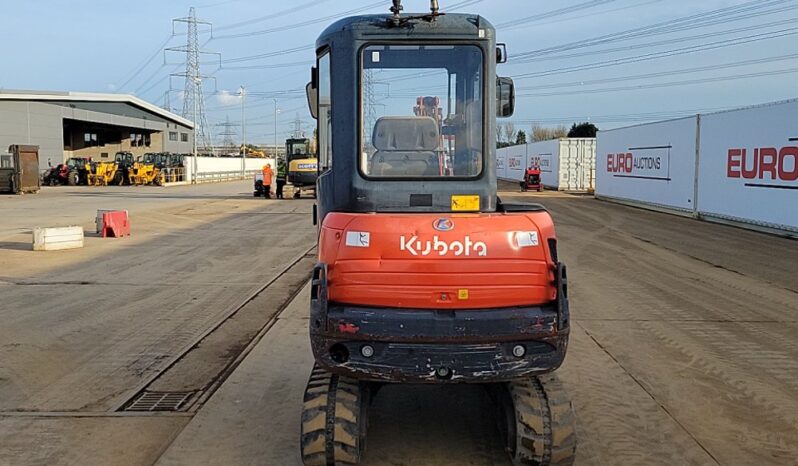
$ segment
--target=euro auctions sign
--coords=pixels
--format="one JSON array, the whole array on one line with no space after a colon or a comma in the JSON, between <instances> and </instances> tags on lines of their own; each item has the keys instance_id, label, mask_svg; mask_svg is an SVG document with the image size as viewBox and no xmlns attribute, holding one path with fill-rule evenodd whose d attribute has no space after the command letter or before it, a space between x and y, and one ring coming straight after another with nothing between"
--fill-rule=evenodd
<instances>
[{"instance_id":1,"label":"euro auctions sign","mask_svg":"<svg viewBox=\"0 0 798 466\"><path fill-rule=\"evenodd\" d=\"M597 136L596 179L596 196L601 197L626 200L692 212L694 208L698 121L697 116L610 130L599 132Z\"/></svg>"},{"instance_id":2,"label":"euro auctions sign","mask_svg":"<svg viewBox=\"0 0 798 466\"><path fill-rule=\"evenodd\" d=\"M733 148L728 150L726 169L726 177L740 179L745 181L745 186L750 187L774 189L798 189L798 183L794 183L798 180L798 144L793 146L755 148L751 150L744 148Z\"/></svg>"},{"instance_id":3,"label":"euro auctions sign","mask_svg":"<svg viewBox=\"0 0 798 466\"><path fill-rule=\"evenodd\" d=\"M665 146L641 147L629 148L627 152L617 153L611 153L606 156L606 171L616 177L621 177L670 181L670 159L672 146L667 145Z\"/></svg>"},{"instance_id":4,"label":"euro auctions sign","mask_svg":"<svg viewBox=\"0 0 798 466\"><path fill-rule=\"evenodd\" d=\"M732 111L701 116L698 198L698 209L701 214L749 222L773 228L798 231L798 100L793 100Z\"/></svg>"},{"instance_id":5,"label":"euro auctions sign","mask_svg":"<svg viewBox=\"0 0 798 466\"><path fill-rule=\"evenodd\" d=\"M537 166L542 172L552 172L552 154L540 154L534 155L529 157L530 159L529 165L533 167Z\"/></svg>"}]
</instances>

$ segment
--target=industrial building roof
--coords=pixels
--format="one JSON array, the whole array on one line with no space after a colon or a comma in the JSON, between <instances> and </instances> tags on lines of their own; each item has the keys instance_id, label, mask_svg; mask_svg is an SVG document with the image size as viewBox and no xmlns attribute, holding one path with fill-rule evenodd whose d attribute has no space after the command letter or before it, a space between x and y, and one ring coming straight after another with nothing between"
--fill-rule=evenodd
<instances>
[{"instance_id":1,"label":"industrial building roof","mask_svg":"<svg viewBox=\"0 0 798 466\"><path fill-rule=\"evenodd\" d=\"M0 89L0 101L5 100L30 101L60 101L107 103L121 103L131 105L171 121L193 129L194 123L182 117L132 95L126 94L96 93L72 92L42 91L12 90Z\"/></svg>"}]
</instances>

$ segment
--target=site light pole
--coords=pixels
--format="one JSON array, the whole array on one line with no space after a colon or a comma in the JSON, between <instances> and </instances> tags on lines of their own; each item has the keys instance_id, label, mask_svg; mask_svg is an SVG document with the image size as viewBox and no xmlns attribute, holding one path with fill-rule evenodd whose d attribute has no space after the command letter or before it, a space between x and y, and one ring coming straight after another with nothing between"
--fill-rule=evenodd
<instances>
[{"instance_id":1,"label":"site light pole","mask_svg":"<svg viewBox=\"0 0 798 466\"><path fill-rule=\"evenodd\" d=\"M274 104L274 162L274 166L275 172L277 169L277 155L278 149L277 120L279 111L278 106L278 101L275 97L273 100Z\"/></svg>"},{"instance_id":2,"label":"site light pole","mask_svg":"<svg viewBox=\"0 0 798 466\"><path fill-rule=\"evenodd\" d=\"M242 138L242 145L243 149L242 154L242 160L241 164L242 172L242 178L244 178L246 174L246 158L247 154L246 139L245 114L244 102L245 96L245 88L242 84L240 87L241 105L241 116Z\"/></svg>"},{"instance_id":3,"label":"site light pole","mask_svg":"<svg viewBox=\"0 0 798 466\"><path fill-rule=\"evenodd\" d=\"M197 98L193 98L193 111L194 129L194 133L192 138L193 142L193 150L192 173L192 184L197 184L197 171L198 159L196 134L197 130L197 115L198 112L197 103L198 105ZM198 78L194 78L195 85L200 86L202 81Z\"/></svg>"}]
</instances>

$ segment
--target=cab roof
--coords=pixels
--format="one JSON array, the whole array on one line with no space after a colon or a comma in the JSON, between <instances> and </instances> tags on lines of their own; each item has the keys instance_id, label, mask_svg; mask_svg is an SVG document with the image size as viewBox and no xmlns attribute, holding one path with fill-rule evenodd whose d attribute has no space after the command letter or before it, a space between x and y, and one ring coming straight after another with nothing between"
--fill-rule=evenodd
<instances>
[{"instance_id":1,"label":"cab roof","mask_svg":"<svg viewBox=\"0 0 798 466\"><path fill-rule=\"evenodd\" d=\"M329 44L337 36L347 35L354 39L368 40L372 38L401 37L411 36L423 39L433 38L448 39L466 39L470 40L491 39L495 37L495 29L489 21L479 15L455 13L438 15L433 19L429 12L424 13L408 13L400 15L400 22L397 26L393 21L393 15L387 14L352 16L342 19L332 24L322 32L316 43L317 49ZM480 37L480 30L484 31Z\"/></svg>"}]
</instances>

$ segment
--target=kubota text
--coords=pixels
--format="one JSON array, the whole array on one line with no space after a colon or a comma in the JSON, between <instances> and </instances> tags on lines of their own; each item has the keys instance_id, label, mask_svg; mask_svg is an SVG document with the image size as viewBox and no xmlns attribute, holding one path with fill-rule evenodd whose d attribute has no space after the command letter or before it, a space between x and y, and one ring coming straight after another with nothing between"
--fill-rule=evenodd
<instances>
[{"instance_id":1,"label":"kubota text","mask_svg":"<svg viewBox=\"0 0 798 466\"><path fill-rule=\"evenodd\" d=\"M457 241L449 242L441 240L436 234L432 240L420 241L416 235L409 238L402 236L400 238L400 250L409 252L412 256L426 256L435 253L440 256L444 256L450 253L455 256L470 256L473 254L479 256L487 256L487 245L481 241L473 242L469 236L465 236L464 241Z\"/></svg>"}]
</instances>

